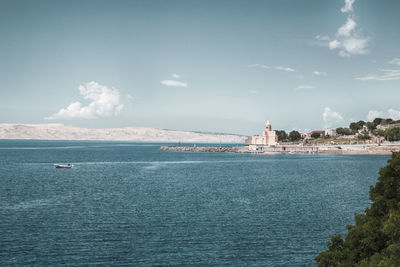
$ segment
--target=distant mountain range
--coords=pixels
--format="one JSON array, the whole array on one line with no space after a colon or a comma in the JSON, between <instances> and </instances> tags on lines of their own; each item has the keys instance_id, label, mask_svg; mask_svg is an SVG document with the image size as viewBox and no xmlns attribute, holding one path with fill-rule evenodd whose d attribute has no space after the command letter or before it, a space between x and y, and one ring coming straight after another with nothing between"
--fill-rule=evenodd
<instances>
[{"instance_id":1,"label":"distant mountain range","mask_svg":"<svg viewBox=\"0 0 400 267\"><path fill-rule=\"evenodd\" d=\"M137 127L112 128L98 129L82 128L60 124L0 124L0 139L27 139L50 140L97 140L120 141L164 142L188 142L211 143L243 143L247 136L230 134L216 133L208 133L188 131L184 131L160 129L153 128Z\"/></svg>"}]
</instances>

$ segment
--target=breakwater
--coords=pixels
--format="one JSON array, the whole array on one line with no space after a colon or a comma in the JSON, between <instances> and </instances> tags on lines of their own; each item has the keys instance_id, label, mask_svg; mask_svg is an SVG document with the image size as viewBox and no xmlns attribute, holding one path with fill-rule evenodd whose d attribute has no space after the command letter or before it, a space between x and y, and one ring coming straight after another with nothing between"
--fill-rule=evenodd
<instances>
[{"instance_id":1,"label":"breakwater","mask_svg":"<svg viewBox=\"0 0 400 267\"><path fill-rule=\"evenodd\" d=\"M162 146L161 145L160 150L175 151L181 151L200 152L223 152L238 153L242 153L251 152L246 149L247 148L241 147L202 147L192 146L194 147L186 146Z\"/></svg>"},{"instance_id":2,"label":"breakwater","mask_svg":"<svg viewBox=\"0 0 400 267\"><path fill-rule=\"evenodd\" d=\"M318 147L294 146L287 146L265 147L249 147L245 146L227 147L209 147L205 146L201 147L195 146L161 146L159 150L174 151L199 152L219 152L242 153L299 153L305 154L314 153L318 153Z\"/></svg>"}]
</instances>

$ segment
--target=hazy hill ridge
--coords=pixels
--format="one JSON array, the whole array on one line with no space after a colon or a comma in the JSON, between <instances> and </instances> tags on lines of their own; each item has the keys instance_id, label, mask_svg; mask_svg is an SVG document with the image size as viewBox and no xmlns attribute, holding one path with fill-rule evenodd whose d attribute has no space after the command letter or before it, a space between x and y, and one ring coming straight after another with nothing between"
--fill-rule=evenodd
<instances>
[{"instance_id":1,"label":"hazy hill ridge","mask_svg":"<svg viewBox=\"0 0 400 267\"><path fill-rule=\"evenodd\" d=\"M134 141L157 142L195 142L218 143L244 143L246 136L230 134L210 133L193 132L140 127L109 128L99 129L83 128L59 124L0 124L0 139L29 139L52 140L97 140L120 141Z\"/></svg>"}]
</instances>

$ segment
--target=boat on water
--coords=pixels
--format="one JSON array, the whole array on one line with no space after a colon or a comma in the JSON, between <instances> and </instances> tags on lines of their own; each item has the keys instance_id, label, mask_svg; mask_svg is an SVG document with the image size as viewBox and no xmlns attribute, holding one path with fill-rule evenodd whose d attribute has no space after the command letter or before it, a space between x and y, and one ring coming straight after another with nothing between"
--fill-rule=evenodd
<instances>
[{"instance_id":1,"label":"boat on water","mask_svg":"<svg viewBox=\"0 0 400 267\"><path fill-rule=\"evenodd\" d=\"M71 164L54 164L55 168L71 168L74 166Z\"/></svg>"}]
</instances>

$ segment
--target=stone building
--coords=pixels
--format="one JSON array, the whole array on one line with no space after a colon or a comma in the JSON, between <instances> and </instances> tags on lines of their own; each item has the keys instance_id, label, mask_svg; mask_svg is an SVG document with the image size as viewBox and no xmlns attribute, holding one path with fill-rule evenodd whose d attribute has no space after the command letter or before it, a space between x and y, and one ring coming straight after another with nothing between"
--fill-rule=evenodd
<instances>
[{"instance_id":1,"label":"stone building","mask_svg":"<svg viewBox=\"0 0 400 267\"><path fill-rule=\"evenodd\" d=\"M274 146L277 144L278 138L275 131L272 130L272 127L268 120L265 127L265 128L261 136L257 135L249 137L245 142L246 145L250 145L267 146Z\"/></svg>"}]
</instances>

